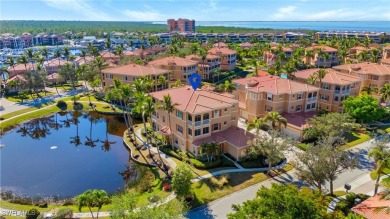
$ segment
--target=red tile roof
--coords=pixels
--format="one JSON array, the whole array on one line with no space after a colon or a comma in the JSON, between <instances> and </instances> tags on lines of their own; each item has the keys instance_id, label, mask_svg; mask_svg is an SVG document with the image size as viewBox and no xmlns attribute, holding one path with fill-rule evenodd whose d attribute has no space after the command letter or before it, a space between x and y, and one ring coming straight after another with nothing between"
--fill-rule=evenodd
<instances>
[{"instance_id":1,"label":"red tile roof","mask_svg":"<svg viewBox=\"0 0 390 219\"><path fill-rule=\"evenodd\" d=\"M227 44L223 42L218 42L214 44L213 47L217 47L222 48L227 47Z\"/></svg>"},{"instance_id":2,"label":"red tile roof","mask_svg":"<svg viewBox=\"0 0 390 219\"><path fill-rule=\"evenodd\" d=\"M293 125L302 129L302 130L307 127L307 119L313 118L317 113L314 111L310 112L306 112L292 113L282 113L281 115L285 118L286 118L289 124Z\"/></svg>"},{"instance_id":3,"label":"red tile roof","mask_svg":"<svg viewBox=\"0 0 390 219\"><path fill-rule=\"evenodd\" d=\"M377 195L369 198L351 209L354 212L368 219L386 219L390 218L390 213L386 212L386 207L389 208L390 204L390 200L381 200L381 195L379 194Z\"/></svg>"},{"instance_id":4,"label":"red tile roof","mask_svg":"<svg viewBox=\"0 0 390 219\"><path fill-rule=\"evenodd\" d=\"M198 55L189 55L184 58L197 61L202 61L202 57ZM206 59L219 59L220 57L221 56L211 54L207 54L206 57Z\"/></svg>"},{"instance_id":5,"label":"red tile roof","mask_svg":"<svg viewBox=\"0 0 390 219\"><path fill-rule=\"evenodd\" d=\"M241 44L241 48L251 48L254 46L252 44L248 42L245 42Z\"/></svg>"},{"instance_id":6,"label":"red tile roof","mask_svg":"<svg viewBox=\"0 0 390 219\"><path fill-rule=\"evenodd\" d=\"M324 69L327 73L323 79L322 80L323 83L336 84L341 85L355 83L361 81L360 77L349 75L350 74L341 73L335 70L331 69ZM300 71L294 73L295 77L303 79L307 79L318 71L318 69L309 69Z\"/></svg>"},{"instance_id":7,"label":"red tile roof","mask_svg":"<svg viewBox=\"0 0 390 219\"><path fill-rule=\"evenodd\" d=\"M179 66L191 66L199 64L197 63L199 62L195 61L179 57L164 57L166 58L157 59L149 62L148 65L155 66L161 66L159 65L167 66L170 64L176 65Z\"/></svg>"},{"instance_id":8,"label":"red tile roof","mask_svg":"<svg viewBox=\"0 0 390 219\"><path fill-rule=\"evenodd\" d=\"M21 75L15 75L15 76L7 80L6 84L7 82L7 84L12 81L16 80L26 82L26 79Z\"/></svg>"},{"instance_id":9,"label":"red tile roof","mask_svg":"<svg viewBox=\"0 0 390 219\"><path fill-rule=\"evenodd\" d=\"M163 100L163 96L170 94L172 103L176 103L179 105L175 107L179 110L191 113L211 112L211 110L232 107L233 104L238 104L238 100L233 98L234 96L229 94L225 94L213 92L208 90L198 89L194 92L194 90L189 86L185 86L183 87L173 88L156 92L150 93L150 95L158 100Z\"/></svg>"},{"instance_id":10,"label":"red tile roof","mask_svg":"<svg viewBox=\"0 0 390 219\"><path fill-rule=\"evenodd\" d=\"M115 58L119 58L120 57L116 55L112 52L105 51L107 52L103 52L99 55L103 58L108 59L112 58L111 59Z\"/></svg>"},{"instance_id":11,"label":"red tile roof","mask_svg":"<svg viewBox=\"0 0 390 219\"><path fill-rule=\"evenodd\" d=\"M65 60L59 59L61 60L55 59L52 60L46 61L44 64L45 66L52 67L64 66L67 63L71 63Z\"/></svg>"},{"instance_id":12,"label":"red tile roof","mask_svg":"<svg viewBox=\"0 0 390 219\"><path fill-rule=\"evenodd\" d=\"M112 74L125 75L133 76L137 77L151 75L157 75L166 74L169 72L168 71L151 67L144 66L132 64L127 65L119 66L102 70L103 73L108 73Z\"/></svg>"},{"instance_id":13,"label":"red tile roof","mask_svg":"<svg viewBox=\"0 0 390 219\"><path fill-rule=\"evenodd\" d=\"M27 63L25 67L25 65L23 64L17 64L12 67L11 66L9 67L8 68L9 71L25 71L26 69L26 67L27 65L27 69L29 70L33 69L33 65L32 63L28 63Z\"/></svg>"},{"instance_id":14,"label":"red tile roof","mask_svg":"<svg viewBox=\"0 0 390 219\"><path fill-rule=\"evenodd\" d=\"M216 142L223 142L225 141L234 146L237 148L244 148L250 146L249 144L248 146L248 140L252 140L255 136L251 133L244 130L240 128L236 127L232 126L234 127L230 127L224 131L216 132L211 134L211 136L197 140L193 142L194 145L199 146L203 143Z\"/></svg>"},{"instance_id":15,"label":"red tile roof","mask_svg":"<svg viewBox=\"0 0 390 219\"><path fill-rule=\"evenodd\" d=\"M208 52L208 53L216 55L222 54L225 55L232 55L236 54L236 51L233 50L228 48L221 48L213 47L215 48L211 48Z\"/></svg>"},{"instance_id":16,"label":"red tile roof","mask_svg":"<svg viewBox=\"0 0 390 219\"><path fill-rule=\"evenodd\" d=\"M390 75L390 66L385 65L381 64L366 62L362 62L364 63L349 64L334 66L333 68L337 70L350 70L355 72L359 74L370 74L382 76L383 75Z\"/></svg>"},{"instance_id":17,"label":"red tile roof","mask_svg":"<svg viewBox=\"0 0 390 219\"><path fill-rule=\"evenodd\" d=\"M381 63L385 64L390 65L390 58L386 59L382 59L381 62Z\"/></svg>"},{"instance_id":18,"label":"red tile roof","mask_svg":"<svg viewBox=\"0 0 390 219\"><path fill-rule=\"evenodd\" d=\"M320 51L327 52L337 52L338 50L334 48L327 46L323 46L323 45L321 46L317 45L315 46L306 48L307 50L320 49L322 50Z\"/></svg>"},{"instance_id":19,"label":"red tile roof","mask_svg":"<svg viewBox=\"0 0 390 219\"><path fill-rule=\"evenodd\" d=\"M248 90L255 92L266 92L274 94L296 93L310 91L318 91L319 88L306 84L297 82L287 79L283 79L277 76L267 75L269 76L258 77L254 77L238 79L233 80L233 83L248 86Z\"/></svg>"}]
</instances>

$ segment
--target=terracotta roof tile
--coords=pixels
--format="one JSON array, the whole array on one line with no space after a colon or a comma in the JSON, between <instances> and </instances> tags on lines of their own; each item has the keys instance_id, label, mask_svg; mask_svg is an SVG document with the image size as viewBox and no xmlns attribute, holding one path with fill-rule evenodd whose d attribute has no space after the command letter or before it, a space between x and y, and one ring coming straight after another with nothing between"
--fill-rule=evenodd
<instances>
[{"instance_id":1,"label":"terracotta roof tile","mask_svg":"<svg viewBox=\"0 0 390 219\"><path fill-rule=\"evenodd\" d=\"M236 127L231 127L223 131L212 133L211 136L197 140L193 142L194 145L199 146L203 143L210 142L223 142L225 141L234 146L237 148L244 148L249 146L248 144L248 140L250 140L254 138L255 137L251 132L247 132L243 129Z\"/></svg>"},{"instance_id":2,"label":"terracotta roof tile","mask_svg":"<svg viewBox=\"0 0 390 219\"><path fill-rule=\"evenodd\" d=\"M165 95L170 95L173 103L179 104L176 108L179 110L187 112L194 113L208 112L215 109L219 109L223 108L230 107L234 104L238 104L238 100L233 98L233 95L225 94L218 93L207 90L203 90L197 89L194 93L194 90L189 86L185 86L183 87L173 88L156 92L150 93L151 96L161 101Z\"/></svg>"},{"instance_id":3,"label":"terracotta roof tile","mask_svg":"<svg viewBox=\"0 0 390 219\"><path fill-rule=\"evenodd\" d=\"M168 73L168 71L151 67L144 66L132 64L128 64L130 65L126 65L110 68L101 71L104 73L108 73L122 75L126 75L139 77L140 76L155 75L159 75Z\"/></svg>"},{"instance_id":4,"label":"terracotta roof tile","mask_svg":"<svg viewBox=\"0 0 390 219\"><path fill-rule=\"evenodd\" d=\"M216 55L222 54L227 55L232 55L236 54L236 51L233 50L228 48L221 48L213 47L215 48L211 48L208 52L208 53Z\"/></svg>"},{"instance_id":5,"label":"terracotta roof tile","mask_svg":"<svg viewBox=\"0 0 390 219\"><path fill-rule=\"evenodd\" d=\"M390 200L381 200L381 195L379 194L377 195L369 198L357 205L351 209L354 212L363 216L368 219L386 219L390 218L390 213L386 212L386 209L383 209L390 206Z\"/></svg>"},{"instance_id":6,"label":"terracotta roof tile","mask_svg":"<svg viewBox=\"0 0 390 219\"><path fill-rule=\"evenodd\" d=\"M318 91L319 88L307 84L301 83L287 79L283 79L277 76L267 75L269 76L258 77L254 77L238 79L233 80L233 83L244 85L248 85L249 83L248 90L255 92L266 92L274 94L296 93L300 92L313 91Z\"/></svg>"},{"instance_id":7,"label":"terracotta roof tile","mask_svg":"<svg viewBox=\"0 0 390 219\"><path fill-rule=\"evenodd\" d=\"M150 66L157 66L164 65L166 66L172 63L173 64L179 66L191 66L199 64L197 63L199 62L195 61L179 57L164 57L166 58L157 59L152 61L147 64Z\"/></svg>"},{"instance_id":8,"label":"terracotta roof tile","mask_svg":"<svg viewBox=\"0 0 390 219\"><path fill-rule=\"evenodd\" d=\"M367 74L380 75L378 76L385 75L390 75L390 66L385 65L381 64L366 62L362 62L364 63L349 64L334 66L333 68L337 70L344 70L353 71L359 74Z\"/></svg>"},{"instance_id":9,"label":"terracotta roof tile","mask_svg":"<svg viewBox=\"0 0 390 219\"><path fill-rule=\"evenodd\" d=\"M341 85L355 83L361 81L360 77L349 75L350 74L341 73L335 70L331 69L324 69L327 73L323 79L322 78L322 82L332 84L336 84ZM300 71L294 73L295 77L303 79L307 79L318 71L318 69L309 69Z\"/></svg>"},{"instance_id":10,"label":"terracotta roof tile","mask_svg":"<svg viewBox=\"0 0 390 219\"><path fill-rule=\"evenodd\" d=\"M311 47L305 48L308 50L316 49L320 49L324 52L337 52L338 50L332 47L326 46L322 46L316 45Z\"/></svg>"},{"instance_id":11,"label":"terracotta roof tile","mask_svg":"<svg viewBox=\"0 0 390 219\"><path fill-rule=\"evenodd\" d=\"M25 66L24 64L17 64L13 66L15 67L8 67L8 70L12 71L16 70L14 71L22 71L26 70L26 67L27 66L28 71L29 70L33 68L33 64L31 63L26 63L28 64Z\"/></svg>"}]
</instances>

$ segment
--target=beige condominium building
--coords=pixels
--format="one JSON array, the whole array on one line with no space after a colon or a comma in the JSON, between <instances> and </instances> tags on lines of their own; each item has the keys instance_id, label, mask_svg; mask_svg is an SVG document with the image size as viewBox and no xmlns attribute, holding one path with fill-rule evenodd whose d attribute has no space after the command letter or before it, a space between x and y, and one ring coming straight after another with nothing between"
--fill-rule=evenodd
<instances>
[{"instance_id":1,"label":"beige condominium building","mask_svg":"<svg viewBox=\"0 0 390 219\"><path fill-rule=\"evenodd\" d=\"M379 89L380 88L384 86L384 84L389 83L390 81L390 66L385 64L371 63L367 62L363 62L362 63L339 65L332 68L336 70L350 75L359 77L362 81L361 87L375 87Z\"/></svg>"},{"instance_id":2,"label":"beige condominium building","mask_svg":"<svg viewBox=\"0 0 390 219\"><path fill-rule=\"evenodd\" d=\"M338 50L334 48L327 46L312 46L314 47L309 47L305 49L308 50L313 50L314 52L314 56L313 58L309 57L304 57L303 59L305 64L307 65L309 64L316 67L330 67L341 64L340 63L340 61L337 55ZM330 59L327 59L323 58L326 57L320 53L324 53L328 54L329 58Z\"/></svg>"},{"instance_id":3,"label":"beige condominium building","mask_svg":"<svg viewBox=\"0 0 390 219\"><path fill-rule=\"evenodd\" d=\"M304 117L313 115L317 110L319 88L287 79L283 79L279 77L267 75L268 76L237 79L233 81L237 89L234 93L239 98L240 116L243 118L250 121L255 118L263 116L272 111L277 111L288 119L291 113L301 117L304 122ZM299 138L303 129L302 125L297 126L289 122L288 126L282 131L296 138Z\"/></svg>"},{"instance_id":4,"label":"beige condominium building","mask_svg":"<svg viewBox=\"0 0 390 219\"><path fill-rule=\"evenodd\" d=\"M186 60L187 59L199 62L198 67L198 73L202 78L203 79L210 79L211 77L212 72L217 71L215 70L220 70L220 57L216 55L208 54L207 55L204 60L200 56L196 55L190 55L186 56Z\"/></svg>"},{"instance_id":5,"label":"beige condominium building","mask_svg":"<svg viewBox=\"0 0 390 219\"><path fill-rule=\"evenodd\" d=\"M155 68L167 70L168 72L172 73L172 78L170 78L176 80L178 79L184 82L187 82L190 75L197 73L198 69L198 61L191 60L179 57L171 56L172 57L167 57L154 60L150 62L149 62L147 66L153 67Z\"/></svg>"},{"instance_id":6,"label":"beige condominium building","mask_svg":"<svg viewBox=\"0 0 390 219\"><path fill-rule=\"evenodd\" d=\"M382 58L385 59L390 59L390 45L383 48L383 53Z\"/></svg>"},{"instance_id":7,"label":"beige condominium building","mask_svg":"<svg viewBox=\"0 0 390 219\"><path fill-rule=\"evenodd\" d=\"M114 85L114 79L118 79L120 81L124 84L127 84L132 82L138 78L141 77L149 76L157 82L159 76L161 75L165 77L167 82L168 82L168 71L166 70L149 67L133 64L128 64L130 65L125 65L106 69L102 70L102 74L101 76L103 81L103 85L105 88ZM168 83L163 85L161 84L155 83L153 90L161 90L167 88Z\"/></svg>"},{"instance_id":8,"label":"beige condominium building","mask_svg":"<svg viewBox=\"0 0 390 219\"><path fill-rule=\"evenodd\" d=\"M200 147L202 143L211 142L218 142L222 153L228 153L234 157L239 158L245 155L245 151L248 146L247 141L253 137L253 134L237 127L239 112L239 102L233 95L218 93L204 89L198 89L195 91L190 86L186 86L150 93L156 102L163 100L164 95L170 95L172 103L176 103L175 110L168 116L167 112L158 108L152 118L152 126L154 130L164 135L167 135L173 139L174 146L183 151L188 151L196 155L200 154Z\"/></svg>"},{"instance_id":9,"label":"beige condominium building","mask_svg":"<svg viewBox=\"0 0 390 219\"><path fill-rule=\"evenodd\" d=\"M361 80L359 77L341 73L332 69L324 69L327 73L320 83L319 79L317 79L315 84L312 85L320 88L318 100L318 110L325 110L333 112L342 112L342 101L351 95L355 96L359 95ZM318 69L308 69L300 71L294 73L296 80L305 84L311 75L315 75Z\"/></svg>"},{"instance_id":10,"label":"beige condominium building","mask_svg":"<svg viewBox=\"0 0 390 219\"><path fill-rule=\"evenodd\" d=\"M220 67L222 71L227 71L234 70L236 66L236 57L237 59L236 51L228 48L222 47L214 47L209 50L208 53L214 55L221 57L220 60Z\"/></svg>"}]
</instances>

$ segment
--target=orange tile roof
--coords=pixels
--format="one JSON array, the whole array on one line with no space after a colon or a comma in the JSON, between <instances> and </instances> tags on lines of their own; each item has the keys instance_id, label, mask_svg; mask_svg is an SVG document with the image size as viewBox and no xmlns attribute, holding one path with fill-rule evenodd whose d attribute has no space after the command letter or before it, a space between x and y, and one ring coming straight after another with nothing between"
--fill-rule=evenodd
<instances>
[{"instance_id":1,"label":"orange tile roof","mask_svg":"<svg viewBox=\"0 0 390 219\"><path fill-rule=\"evenodd\" d=\"M338 50L334 48L327 46L319 45L314 46L305 48L308 50L319 49L321 49L321 51L326 52L337 52Z\"/></svg>"},{"instance_id":2,"label":"orange tile roof","mask_svg":"<svg viewBox=\"0 0 390 219\"><path fill-rule=\"evenodd\" d=\"M341 85L355 83L361 81L359 77L339 72L335 70L329 68L324 70L327 72L327 73L323 79L322 78L322 82L332 84L336 84ZM303 79L307 79L318 71L318 69L308 69L300 71L294 73L295 77Z\"/></svg>"},{"instance_id":3,"label":"orange tile roof","mask_svg":"<svg viewBox=\"0 0 390 219\"><path fill-rule=\"evenodd\" d=\"M236 54L236 51L233 50L228 48L221 48L213 47L215 48L211 48L208 52L208 53L216 55L222 54L227 55L232 55Z\"/></svg>"},{"instance_id":4,"label":"orange tile roof","mask_svg":"<svg viewBox=\"0 0 390 219\"><path fill-rule=\"evenodd\" d=\"M191 66L199 64L197 63L199 62L195 61L179 57L164 57L166 58L157 59L149 62L148 65L157 66L163 65L167 66L172 63L173 64L179 66Z\"/></svg>"},{"instance_id":5,"label":"orange tile roof","mask_svg":"<svg viewBox=\"0 0 390 219\"><path fill-rule=\"evenodd\" d=\"M252 44L248 42L245 42L241 44L241 48L251 48L254 46Z\"/></svg>"},{"instance_id":6,"label":"orange tile roof","mask_svg":"<svg viewBox=\"0 0 390 219\"><path fill-rule=\"evenodd\" d=\"M354 46L356 47L352 47L351 50L366 51L368 51L374 49L376 48L372 47L367 48L363 46Z\"/></svg>"},{"instance_id":7,"label":"orange tile roof","mask_svg":"<svg viewBox=\"0 0 390 219\"><path fill-rule=\"evenodd\" d=\"M248 86L248 90L255 92L266 92L274 94L296 93L310 91L318 91L319 88L306 84L297 82L287 79L283 79L277 76L267 75L269 76L258 77L254 77L238 79L233 80L233 82L238 84Z\"/></svg>"},{"instance_id":8,"label":"orange tile roof","mask_svg":"<svg viewBox=\"0 0 390 219\"><path fill-rule=\"evenodd\" d=\"M381 200L381 195L379 194L377 195L369 198L357 205L351 209L354 212L368 219L386 219L390 218L390 213L386 212L385 208L390 206L390 200Z\"/></svg>"},{"instance_id":9,"label":"orange tile roof","mask_svg":"<svg viewBox=\"0 0 390 219\"><path fill-rule=\"evenodd\" d=\"M307 112L289 113L282 113L281 115L285 118L287 119L288 123L297 127L301 129L302 130L308 126L306 120L312 118L318 113L314 111L310 112Z\"/></svg>"},{"instance_id":10,"label":"orange tile roof","mask_svg":"<svg viewBox=\"0 0 390 219\"><path fill-rule=\"evenodd\" d=\"M29 70L33 68L33 64L31 63L26 63L28 64L25 66L24 64L17 64L12 67L11 66L9 67L8 68L9 71L22 71L26 70L26 67L27 66L28 71Z\"/></svg>"},{"instance_id":11,"label":"orange tile roof","mask_svg":"<svg viewBox=\"0 0 390 219\"><path fill-rule=\"evenodd\" d=\"M227 44L223 42L218 42L214 44L213 47L217 47L222 48L227 47Z\"/></svg>"},{"instance_id":12,"label":"orange tile roof","mask_svg":"<svg viewBox=\"0 0 390 219\"><path fill-rule=\"evenodd\" d=\"M107 52L103 52L99 55L103 58L118 58L120 57L116 55L112 52L105 51Z\"/></svg>"},{"instance_id":13,"label":"orange tile roof","mask_svg":"<svg viewBox=\"0 0 390 219\"><path fill-rule=\"evenodd\" d=\"M385 64L390 65L390 58L386 59L382 59L381 62L381 63Z\"/></svg>"},{"instance_id":14,"label":"orange tile roof","mask_svg":"<svg viewBox=\"0 0 390 219\"><path fill-rule=\"evenodd\" d=\"M390 67L386 65L374 63L367 62L364 62L360 63L352 64L348 64L336 66L332 67L337 70L350 70L355 72L359 74L371 74L380 76L385 75L390 75Z\"/></svg>"},{"instance_id":15,"label":"orange tile roof","mask_svg":"<svg viewBox=\"0 0 390 219\"><path fill-rule=\"evenodd\" d=\"M163 100L163 96L169 94L171 97L172 103L176 103L180 105L175 107L179 110L191 113L211 112L211 110L232 107L232 104L238 104L238 100L233 98L233 95L218 93L212 91L199 89L195 91L189 86L185 86L183 87L173 88L156 92L150 93L151 96L159 100Z\"/></svg>"},{"instance_id":16,"label":"orange tile roof","mask_svg":"<svg viewBox=\"0 0 390 219\"><path fill-rule=\"evenodd\" d=\"M75 63L76 62L81 65L84 64L86 64L92 62L94 59L94 57L90 56L86 56L85 58L83 57L78 57L75 59Z\"/></svg>"},{"instance_id":17,"label":"orange tile roof","mask_svg":"<svg viewBox=\"0 0 390 219\"><path fill-rule=\"evenodd\" d=\"M202 57L201 56L192 54L193 55L189 55L184 58L197 61L202 61ZM221 56L211 54L207 54L206 57L206 59L219 59L220 57Z\"/></svg>"},{"instance_id":18,"label":"orange tile roof","mask_svg":"<svg viewBox=\"0 0 390 219\"><path fill-rule=\"evenodd\" d=\"M21 81L26 82L26 79L21 75L15 75L15 76L7 80L6 84L7 82L7 84L12 81L17 80Z\"/></svg>"},{"instance_id":19,"label":"orange tile roof","mask_svg":"<svg viewBox=\"0 0 390 219\"><path fill-rule=\"evenodd\" d=\"M260 70L257 71L257 76L261 77L266 76L270 75L268 74L270 73Z\"/></svg>"},{"instance_id":20,"label":"orange tile roof","mask_svg":"<svg viewBox=\"0 0 390 219\"><path fill-rule=\"evenodd\" d=\"M61 60L55 59L52 60L47 61L43 64L46 66L53 66L53 67L61 65L60 66L66 65L64 64L69 63L71 63L65 60L59 59Z\"/></svg>"},{"instance_id":21,"label":"orange tile roof","mask_svg":"<svg viewBox=\"0 0 390 219\"><path fill-rule=\"evenodd\" d=\"M123 55L126 56L131 56L135 55L135 53L131 51L127 50L125 50L124 52L123 50Z\"/></svg>"},{"instance_id":22,"label":"orange tile roof","mask_svg":"<svg viewBox=\"0 0 390 219\"><path fill-rule=\"evenodd\" d=\"M225 141L234 146L237 148L244 148L250 146L247 141L252 139L256 136L250 132L247 132L243 129L236 127L229 127L229 128L223 131L217 132L212 133L211 136L197 140L193 142L194 145L199 146L203 143L216 142L223 142Z\"/></svg>"},{"instance_id":23,"label":"orange tile roof","mask_svg":"<svg viewBox=\"0 0 390 219\"><path fill-rule=\"evenodd\" d=\"M154 75L159 75L168 73L168 71L151 67L144 66L132 64L128 64L128 65L119 66L102 70L103 73L115 74L122 75L127 75L139 77L141 76Z\"/></svg>"}]
</instances>

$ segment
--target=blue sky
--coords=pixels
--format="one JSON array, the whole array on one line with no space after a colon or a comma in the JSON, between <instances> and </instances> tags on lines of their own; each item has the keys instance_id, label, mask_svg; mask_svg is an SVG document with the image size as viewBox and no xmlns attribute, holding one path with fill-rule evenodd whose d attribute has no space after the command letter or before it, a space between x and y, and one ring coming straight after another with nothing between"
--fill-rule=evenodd
<instances>
[{"instance_id":1,"label":"blue sky","mask_svg":"<svg viewBox=\"0 0 390 219\"><path fill-rule=\"evenodd\" d=\"M198 21L390 21L390 0L141 0L23 0L0 0L0 20L95 20L104 21L108 20L121 21L163 21L169 18L177 18L181 17L194 19Z\"/></svg>"}]
</instances>

